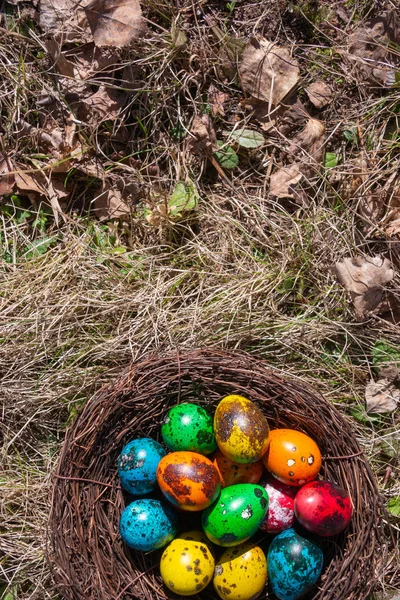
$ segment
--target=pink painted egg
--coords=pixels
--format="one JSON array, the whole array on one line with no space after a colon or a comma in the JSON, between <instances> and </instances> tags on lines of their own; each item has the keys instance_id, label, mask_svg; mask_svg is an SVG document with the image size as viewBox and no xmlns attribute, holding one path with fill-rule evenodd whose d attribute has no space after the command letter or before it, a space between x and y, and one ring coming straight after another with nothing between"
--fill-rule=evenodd
<instances>
[{"instance_id":1,"label":"pink painted egg","mask_svg":"<svg viewBox=\"0 0 400 600\"><path fill-rule=\"evenodd\" d=\"M272 477L260 483L268 493L269 501L268 510L260 527L264 532L275 534L292 527L294 520L294 499L299 489L285 484Z\"/></svg>"},{"instance_id":2,"label":"pink painted egg","mask_svg":"<svg viewBox=\"0 0 400 600\"><path fill-rule=\"evenodd\" d=\"M301 488L296 495L295 504L295 514L297 519L301 525L311 532L323 537L335 535L339 533L345 529L349 523L353 513L351 498L345 490L336 484L326 481L313 481Z\"/></svg>"}]
</instances>

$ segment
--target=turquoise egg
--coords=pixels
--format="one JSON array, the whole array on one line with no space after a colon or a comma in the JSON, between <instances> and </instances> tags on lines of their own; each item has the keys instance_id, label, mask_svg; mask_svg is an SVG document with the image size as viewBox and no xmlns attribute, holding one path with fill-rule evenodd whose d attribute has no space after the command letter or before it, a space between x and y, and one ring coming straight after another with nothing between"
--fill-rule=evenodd
<instances>
[{"instance_id":1,"label":"turquoise egg","mask_svg":"<svg viewBox=\"0 0 400 600\"><path fill-rule=\"evenodd\" d=\"M265 489L259 485L249 484L239 484L226 487L222 490L218 499L209 507L202 512L202 525L207 537L214 543L226 547L238 545L252 536L260 526L268 509L268 495Z\"/></svg>"},{"instance_id":2,"label":"turquoise egg","mask_svg":"<svg viewBox=\"0 0 400 600\"><path fill-rule=\"evenodd\" d=\"M167 545L177 535L179 524L179 520L173 509L158 500L148 499L138 499L127 506L121 514L120 523L120 533L123 540L129 547L135 550L148 551L158 549Z\"/></svg>"},{"instance_id":3,"label":"turquoise egg","mask_svg":"<svg viewBox=\"0 0 400 600\"><path fill-rule=\"evenodd\" d=\"M159 462L166 454L164 448L156 441L149 438L138 438L128 443L121 452L118 459L118 473L120 478L121 486L132 495L143 495L148 493L155 489L157 484L156 477L156 473Z\"/></svg>"},{"instance_id":4,"label":"turquoise egg","mask_svg":"<svg viewBox=\"0 0 400 600\"><path fill-rule=\"evenodd\" d=\"M317 545L299 535L292 529L287 529L274 538L269 548L267 558L268 576L273 593L281 600L295 600L310 590L321 575L323 564L323 552Z\"/></svg>"},{"instance_id":5,"label":"turquoise egg","mask_svg":"<svg viewBox=\"0 0 400 600\"><path fill-rule=\"evenodd\" d=\"M203 407L190 403L182 403L171 408L165 416L161 428L162 437L165 445L173 451L190 451L199 453L205 455L209 454L215 450L217 446L214 435L213 428L213 420Z\"/></svg>"}]
</instances>

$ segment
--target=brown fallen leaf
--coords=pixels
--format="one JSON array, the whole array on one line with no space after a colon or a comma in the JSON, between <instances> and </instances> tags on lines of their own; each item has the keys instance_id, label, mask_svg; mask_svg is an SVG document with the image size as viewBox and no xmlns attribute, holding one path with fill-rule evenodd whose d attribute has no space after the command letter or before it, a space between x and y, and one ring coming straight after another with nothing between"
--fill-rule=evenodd
<instances>
[{"instance_id":1,"label":"brown fallen leaf","mask_svg":"<svg viewBox=\"0 0 400 600\"><path fill-rule=\"evenodd\" d=\"M196 115L193 120L192 126L190 131L191 135L189 142L191 150L197 154L209 154L215 152L218 148L216 135L212 121L207 114L200 116Z\"/></svg>"},{"instance_id":2,"label":"brown fallen leaf","mask_svg":"<svg viewBox=\"0 0 400 600\"><path fill-rule=\"evenodd\" d=\"M310 160L320 162L322 158L325 138L325 125L319 120L311 118L310 117L303 130L293 137L287 151L291 157L302 156L304 162L310 162Z\"/></svg>"},{"instance_id":3,"label":"brown fallen leaf","mask_svg":"<svg viewBox=\"0 0 400 600\"><path fill-rule=\"evenodd\" d=\"M319 80L314 82L304 89L310 101L316 108L321 109L325 107L330 101L332 97L332 91L329 85L328 86L324 81Z\"/></svg>"},{"instance_id":4,"label":"brown fallen leaf","mask_svg":"<svg viewBox=\"0 0 400 600\"><path fill-rule=\"evenodd\" d=\"M398 54L390 49L400 42L398 19L394 13L383 14L367 21L365 25L357 28L348 38L347 50L338 49L345 63L350 69L350 73L360 82L368 81L385 87L389 87L396 83L396 74L400 62Z\"/></svg>"},{"instance_id":5,"label":"brown fallen leaf","mask_svg":"<svg viewBox=\"0 0 400 600\"><path fill-rule=\"evenodd\" d=\"M4 154L0 153L0 196L6 196L12 193L15 183L15 179L14 174L10 174L14 169L13 165L10 159Z\"/></svg>"},{"instance_id":6,"label":"brown fallen leaf","mask_svg":"<svg viewBox=\"0 0 400 600\"><path fill-rule=\"evenodd\" d=\"M64 41L72 42L87 38L90 34L90 30L84 10L84 5L88 0L40 0L38 8L38 14L39 26L47 33L57 36L62 35Z\"/></svg>"},{"instance_id":7,"label":"brown fallen leaf","mask_svg":"<svg viewBox=\"0 0 400 600\"><path fill-rule=\"evenodd\" d=\"M98 90L93 94L83 100L81 110L78 112L83 113L85 117L91 117L90 120L92 122L96 120L95 115L99 116L101 120L113 120L117 118L124 104L124 98L121 93L114 89L104 85L100 85Z\"/></svg>"},{"instance_id":8,"label":"brown fallen leaf","mask_svg":"<svg viewBox=\"0 0 400 600\"><path fill-rule=\"evenodd\" d=\"M239 75L243 91L255 98L266 103L271 107L276 107L296 88L299 78L300 70L296 59L292 57L289 50L265 39L258 40L253 37L245 47L239 67Z\"/></svg>"},{"instance_id":9,"label":"brown fallen leaf","mask_svg":"<svg viewBox=\"0 0 400 600\"><path fill-rule=\"evenodd\" d=\"M218 114L224 117L225 113L223 104L229 99L229 95L227 93L220 91L215 85L211 84L208 91L210 108L211 108L211 113L214 118Z\"/></svg>"},{"instance_id":10,"label":"brown fallen leaf","mask_svg":"<svg viewBox=\"0 0 400 600\"><path fill-rule=\"evenodd\" d=\"M346 258L341 262L336 263L333 270L341 284L350 292L357 317L363 318L372 312L378 314L383 307L383 297L384 287L394 278L394 272L391 264L389 260L378 255L373 257L364 257Z\"/></svg>"},{"instance_id":11,"label":"brown fallen leaf","mask_svg":"<svg viewBox=\"0 0 400 600\"><path fill-rule=\"evenodd\" d=\"M300 170L299 165L295 163L293 165L281 168L272 174L270 180L270 194L278 198L298 198L299 194L296 191L296 186L301 180L303 176Z\"/></svg>"},{"instance_id":12,"label":"brown fallen leaf","mask_svg":"<svg viewBox=\"0 0 400 600\"><path fill-rule=\"evenodd\" d=\"M104 221L116 219L123 217L127 218L130 214L131 210L127 203L124 200L121 191L113 186L109 182L104 183L103 191L94 199L94 214L100 221Z\"/></svg>"},{"instance_id":13,"label":"brown fallen leaf","mask_svg":"<svg viewBox=\"0 0 400 600\"><path fill-rule=\"evenodd\" d=\"M93 0L85 8L85 12L89 23L95 45L99 47L105 46L122 48L128 46L142 36L145 30L145 26L140 5L139 0Z\"/></svg>"},{"instance_id":14,"label":"brown fallen leaf","mask_svg":"<svg viewBox=\"0 0 400 600\"><path fill-rule=\"evenodd\" d=\"M400 404L400 389L396 388L392 381L386 378L382 378L375 382L372 380L367 384L365 392L366 404L366 413L372 413L383 414L393 412Z\"/></svg>"}]
</instances>

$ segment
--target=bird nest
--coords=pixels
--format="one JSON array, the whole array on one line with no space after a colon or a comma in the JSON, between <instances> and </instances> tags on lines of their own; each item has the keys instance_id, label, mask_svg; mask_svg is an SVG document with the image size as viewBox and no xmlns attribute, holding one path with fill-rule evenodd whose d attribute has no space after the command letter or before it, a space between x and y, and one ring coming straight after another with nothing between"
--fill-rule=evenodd
<instances>
[{"instance_id":1,"label":"bird nest","mask_svg":"<svg viewBox=\"0 0 400 600\"><path fill-rule=\"evenodd\" d=\"M324 457L321 476L338 484L350 492L354 506L354 514L349 527L344 533L325 542L326 567L310 598L314 600L360 600L366 598L380 576L374 557L383 555L382 505L373 474L357 443L351 425L332 405L302 382L288 378L268 367L266 363L247 354L206 349L181 353L174 352L163 355L151 355L134 364L112 385L101 389L88 403L67 433L54 482L49 531L48 555L57 588L64 599L93 600L161 599L175 597L163 586L158 567L162 550L148 553L133 552L123 545L119 533L119 521L126 499L120 487L117 472L117 458L123 446L134 437L160 438L160 425L167 408L181 402L195 402L212 412L223 396L238 393L255 401L267 417L271 428L284 427L300 430L316 440ZM205 599L218 598L210 586L196 597ZM269 598L268 590L261 597Z\"/></svg>"}]
</instances>

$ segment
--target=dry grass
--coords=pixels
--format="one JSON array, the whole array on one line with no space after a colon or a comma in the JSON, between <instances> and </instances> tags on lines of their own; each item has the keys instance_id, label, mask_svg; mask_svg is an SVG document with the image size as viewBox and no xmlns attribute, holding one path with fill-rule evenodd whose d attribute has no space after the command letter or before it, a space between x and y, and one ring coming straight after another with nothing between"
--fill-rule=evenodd
<instances>
[{"instance_id":1,"label":"dry grass","mask_svg":"<svg viewBox=\"0 0 400 600\"><path fill-rule=\"evenodd\" d=\"M66 205L65 222L58 227L38 196L31 202L21 195L21 209L10 200L1 210L0 367L2 377L0 579L16 599L56 599L43 553L51 472L56 463L65 428L88 397L146 351L209 346L243 349L269 361L274 367L315 386L352 419L359 439L372 463L384 498L399 496L399 414L369 418L364 411L364 387L374 373L373 350L378 339L398 346L399 327L376 317L357 323L349 299L332 274L332 264L348 255L383 253L399 268L399 242L383 238L375 223L359 219L358 203L367 186L376 187L399 169L399 141L384 139L382 132L400 105L399 89L383 94L363 86L357 87L326 47L333 42L320 33L321 23L314 24L315 45L299 36L306 17L296 12L289 28L289 14L265 9L240 0L232 16L226 16L225 3L212 2L207 10L229 33L278 32L278 38L293 41L307 79L322 77L338 91L324 114L328 139L326 149L341 154L342 161L332 174L318 173L306 204L278 203L268 196L267 170L280 162L286 142L278 132L272 135L267 149L244 157L232 178L233 192L202 159L192 156L185 142L170 137L173 126L189 127L194 114L205 109L209 84L215 81L229 96L226 117L219 120L219 131L232 127L232 115L246 123L250 117L239 102L242 96L237 84L221 76L220 48L203 15L188 22L189 3L179 10L167 4L144 2L152 33L136 51L120 51L115 69L95 76L88 84L114 86L123 66L132 64L143 83L130 94L122 112L114 122L80 123L77 131L91 160L97 159L122 184L139 183L143 198L133 209L129 223L102 225L87 218L100 185L81 171L72 171L75 188ZM7 17L8 33L0 47L2 109L5 146L12 160L30 170L34 164L46 170L47 157L31 158L43 151L39 141L21 132L20 116L33 125L46 122L50 114L36 103L38 92L55 93L54 73L37 28L26 13ZM144 218L145 208L152 208L187 174L197 185L201 198L197 215L185 223L162 222L159 228L150 226ZM374 166L370 179L348 198L348 184L361 153L366 151ZM169 42L170 18L185 23L190 43L178 53ZM382 586L387 598L400 587L395 553ZM55 114L61 119L71 108L61 93ZM355 2L353 24L368 12L366 3ZM359 126L363 136L346 143L342 131L356 131ZM399 540L399 523L393 520L391 532ZM25 37L32 26L34 32L28 44ZM399 290L398 270L392 288ZM121 80L118 89L126 90L128 82Z\"/></svg>"}]
</instances>

